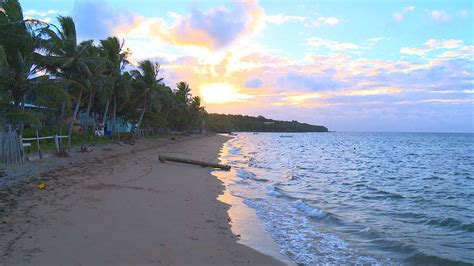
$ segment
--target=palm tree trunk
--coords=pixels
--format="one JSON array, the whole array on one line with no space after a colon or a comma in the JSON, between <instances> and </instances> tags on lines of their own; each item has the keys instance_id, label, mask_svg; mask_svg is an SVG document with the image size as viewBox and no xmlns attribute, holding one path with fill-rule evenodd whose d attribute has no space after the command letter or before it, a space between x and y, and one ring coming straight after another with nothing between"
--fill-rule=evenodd
<instances>
[{"instance_id":1,"label":"palm tree trunk","mask_svg":"<svg viewBox=\"0 0 474 266\"><path fill-rule=\"evenodd\" d=\"M59 135L62 135L63 122L64 118L65 106L65 101L63 101L61 105L60 117L59 124L60 126Z\"/></svg>"},{"instance_id":2,"label":"palm tree trunk","mask_svg":"<svg viewBox=\"0 0 474 266\"><path fill-rule=\"evenodd\" d=\"M71 144L72 133L74 122L75 121L78 114L81 101L82 93L82 89L81 89L77 102L75 108L73 116L71 122L69 123L68 136L68 148L70 148Z\"/></svg>"},{"instance_id":3,"label":"palm tree trunk","mask_svg":"<svg viewBox=\"0 0 474 266\"><path fill-rule=\"evenodd\" d=\"M113 97L113 102L114 106L113 106L112 123L112 134L113 136L116 132L116 118L117 102L115 94Z\"/></svg>"},{"instance_id":4,"label":"palm tree trunk","mask_svg":"<svg viewBox=\"0 0 474 266\"><path fill-rule=\"evenodd\" d=\"M164 127L162 128L165 128L167 120L169 113L169 111L166 111L164 117L162 126Z\"/></svg>"},{"instance_id":5,"label":"palm tree trunk","mask_svg":"<svg viewBox=\"0 0 474 266\"><path fill-rule=\"evenodd\" d=\"M94 91L92 88L90 94L88 104L86 111L86 116L87 118L85 127L84 125L81 125L83 132L89 131L89 126L91 126L87 123L89 123L89 116L90 112L93 102L93 101L95 97ZM83 130L86 129L88 130Z\"/></svg>"},{"instance_id":6,"label":"palm tree trunk","mask_svg":"<svg viewBox=\"0 0 474 266\"><path fill-rule=\"evenodd\" d=\"M22 98L21 107L20 107L22 112L24 112L25 108L26 94L24 94ZM20 136L23 136L24 126L24 122L22 122L24 121L20 122Z\"/></svg>"},{"instance_id":7,"label":"palm tree trunk","mask_svg":"<svg viewBox=\"0 0 474 266\"><path fill-rule=\"evenodd\" d=\"M86 117L89 117L90 109L91 109L92 103L94 96L93 92L91 91L89 98L88 107L87 105L86 113Z\"/></svg>"},{"instance_id":8,"label":"palm tree trunk","mask_svg":"<svg viewBox=\"0 0 474 266\"><path fill-rule=\"evenodd\" d=\"M103 117L103 121L102 121L104 128L104 136L105 134L105 127L107 120L107 116L109 105L109 98L107 98L105 107Z\"/></svg>"},{"instance_id":9,"label":"palm tree trunk","mask_svg":"<svg viewBox=\"0 0 474 266\"><path fill-rule=\"evenodd\" d=\"M137 124L137 130L139 130L141 125L142 120L146 109L146 104L143 108L143 109L140 116L139 120Z\"/></svg>"}]
</instances>

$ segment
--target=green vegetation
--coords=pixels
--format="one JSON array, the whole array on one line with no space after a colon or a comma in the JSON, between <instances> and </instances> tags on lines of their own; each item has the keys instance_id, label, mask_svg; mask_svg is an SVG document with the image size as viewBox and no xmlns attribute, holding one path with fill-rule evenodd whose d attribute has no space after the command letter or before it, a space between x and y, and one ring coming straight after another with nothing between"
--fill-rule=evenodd
<instances>
[{"instance_id":1,"label":"green vegetation","mask_svg":"<svg viewBox=\"0 0 474 266\"><path fill-rule=\"evenodd\" d=\"M327 132L328 130L326 127L307 124L305 123L300 123L296 121L281 121L269 119L262 116L255 117L239 115L207 114L206 119L207 127L212 130L218 132L244 131L245 132Z\"/></svg>"},{"instance_id":2,"label":"green vegetation","mask_svg":"<svg viewBox=\"0 0 474 266\"><path fill-rule=\"evenodd\" d=\"M73 18L58 16L58 26L36 20L24 18L22 9L18 0L1 0L0 5L0 128L9 125L16 129L25 137L31 137L40 129L40 135L51 134L68 134L73 141L88 140L99 130L107 130L113 137L125 131L119 129L123 123L131 134L141 129L163 129L183 131L192 131L202 127L205 110L199 97L192 97L189 84L180 81L174 89L166 85L159 76L160 67L159 63L146 60L139 62L136 70L127 60L131 52L124 48L124 42L115 37L109 37L103 40L87 40L79 43ZM79 132L81 136L73 136L73 132Z\"/></svg>"}]
</instances>

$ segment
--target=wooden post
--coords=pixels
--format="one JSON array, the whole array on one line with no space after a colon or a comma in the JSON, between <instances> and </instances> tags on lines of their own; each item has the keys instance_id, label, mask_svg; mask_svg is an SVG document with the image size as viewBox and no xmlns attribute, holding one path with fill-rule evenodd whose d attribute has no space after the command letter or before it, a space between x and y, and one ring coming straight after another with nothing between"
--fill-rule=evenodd
<instances>
[{"instance_id":1,"label":"wooden post","mask_svg":"<svg viewBox=\"0 0 474 266\"><path fill-rule=\"evenodd\" d=\"M58 154L60 149L59 140L58 135L56 135L55 134L54 139L56 150L56 154Z\"/></svg>"},{"instance_id":2,"label":"wooden post","mask_svg":"<svg viewBox=\"0 0 474 266\"><path fill-rule=\"evenodd\" d=\"M39 136L39 132L37 128L36 131L36 136L37 146L38 150L39 158L42 159L42 154L41 150Z\"/></svg>"},{"instance_id":3,"label":"wooden post","mask_svg":"<svg viewBox=\"0 0 474 266\"><path fill-rule=\"evenodd\" d=\"M67 149L69 153L71 146L71 135L69 135L68 138L68 144Z\"/></svg>"},{"instance_id":4,"label":"wooden post","mask_svg":"<svg viewBox=\"0 0 474 266\"><path fill-rule=\"evenodd\" d=\"M21 157L20 160L22 164L25 160L25 154L23 144L23 139L22 135L19 135L20 151L20 155Z\"/></svg>"}]
</instances>

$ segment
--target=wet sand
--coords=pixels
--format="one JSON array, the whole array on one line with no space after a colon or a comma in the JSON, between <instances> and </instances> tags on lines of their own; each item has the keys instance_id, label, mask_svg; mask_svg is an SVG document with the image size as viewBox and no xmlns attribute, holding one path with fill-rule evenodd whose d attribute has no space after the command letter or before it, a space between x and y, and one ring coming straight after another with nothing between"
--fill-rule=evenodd
<instances>
[{"instance_id":1,"label":"wet sand","mask_svg":"<svg viewBox=\"0 0 474 266\"><path fill-rule=\"evenodd\" d=\"M209 265L277 265L281 262L237 242L238 238L230 231L229 205L215 199L225 190L223 184L205 168L173 163L159 163L158 154L164 154L207 161L217 162L217 152L228 138L220 136L183 139L179 141L145 140L133 146L120 147L114 146L90 153L90 159L69 164L46 174L40 174L35 179L3 190L0 196L0 264L68 265L75 264L118 264ZM46 189L38 189L35 185L41 182L46 184Z\"/></svg>"}]
</instances>

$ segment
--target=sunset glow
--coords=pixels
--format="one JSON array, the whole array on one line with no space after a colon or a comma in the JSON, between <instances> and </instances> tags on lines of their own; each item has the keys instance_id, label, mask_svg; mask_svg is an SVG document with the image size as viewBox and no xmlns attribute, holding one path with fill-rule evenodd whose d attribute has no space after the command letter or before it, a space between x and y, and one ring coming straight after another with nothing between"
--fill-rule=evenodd
<instances>
[{"instance_id":1,"label":"sunset glow","mask_svg":"<svg viewBox=\"0 0 474 266\"><path fill-rule=\"evenodd\" d=\"M157 60L161 65L161 74L167 84L175 84L180 81L188 81L195 95L201 96L208 109L213 112L240 113L326 125L335 130L420 131L474 131L473 69L474 59L472 1L427 1L415 0L409 3L398 1L311 1L158 1L141 1L141 5L131 5L124 1L100 0L76 0L60 1L47 0L43 1L23 1L26 16L54 22L57 15L70 15L75 19L81 40L103 38L112 34L125 39L125 45L132 50L130 61L135 64L144 59Z\"/></svg>"},{"instance_id":2,"label":"sunset glow","mask_svg":"<svg viewBox=\"0 0 474 266\"><path fill-rule=\"evenodd\" d=\"M231 85L223 83L218 83L212 84L203 85L200 90L200 95L202 96L204 103L211 104L216 103L214 104L233 102L239 102L248 99L252 98L253 96L240 93Z\"/></svg>"}]
</instances>

